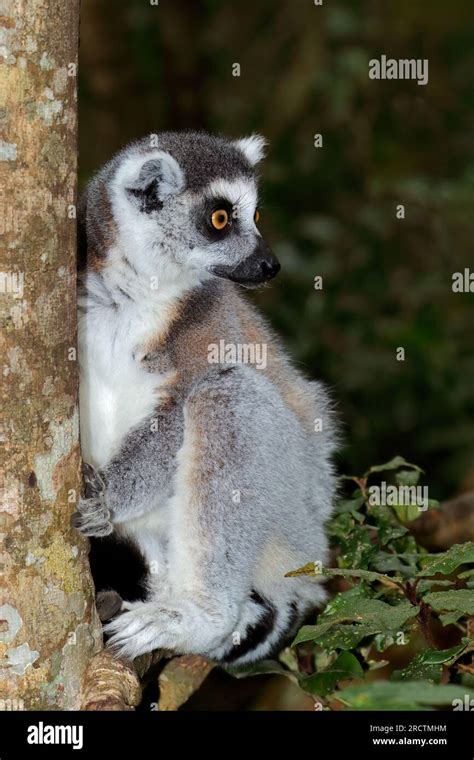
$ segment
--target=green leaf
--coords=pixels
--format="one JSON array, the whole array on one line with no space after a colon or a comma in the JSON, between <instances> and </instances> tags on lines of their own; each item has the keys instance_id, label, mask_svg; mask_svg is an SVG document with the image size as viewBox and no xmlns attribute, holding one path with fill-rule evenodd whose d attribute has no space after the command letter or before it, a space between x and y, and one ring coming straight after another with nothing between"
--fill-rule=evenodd
<instances>
[{"instance_id":1,"label":"green leaf","mask_svg":"<svg viewBox=\"0 0 474 760\"><path fill-rule=\"evenodd\" d=\"M418 613L418 608L413 606L409 602L404 600L396 604L391 605L383 601L371 598L359 586L337 594L329 603L324 611L319 617L319 621L340 622L349 621L362 622L366 623L371 622L380 626L397 629L408 618Z\"/></svg>"},{"instance_id":2,"label":"green leaf","mask_svg":"<svg viewBox=\"0 0 474 760\"><path fill-rule=\"evenodd\" d=\"M351 653L347 651L343 651L337 657L333 664L325 670L306 677L301 678L299 684L302 689L314 695L324 696L335 689L335 688L340 681L363 677L363 669L356 657Z\"/></svg>"},{"instance_id":3,"label":"green leaf","mask_svg":"<svg viewBox=\"0 0 474 760\"><path fill-rule=\"evenodd\" d=\"M406 524L412 522L417 519L420 515L420 507L416 504L398 504L396 505L391 505L391 506L401 523L405 525Z\"/></svg>"},{"instance_id":4,"label":"green leaf","mask_svg":"<svg viewBox=\"0 0 474 760\"><path fill-rule=\"evenodd\" d=\"M366 638L372 636L378 632L379 627L373 624L339 624L322 628L316 627L309 638L327 651L346 650L351 650L358 646L358 644ZM295 642L297 643L299 636Z\"/></svg>"},{"instance_id":5,"label":"green leaf","mask_svg":"<svg viewBox=\"0 0 474 760\"><path fill-rule=\"evenodd\" d=\"M343 703L346 709L388 711L402 710L419 711L442 706L455 707L474 697L474 692L465 687L451 684L443 685L437 685L429 682L419 681L408 682L404 681L376 681L367 684L350 686L342 691L334 693L331 697Z\"/></svg>"},{"instance_id":6,"label":"green leaf","mask_svg":"<svg viewBox=\"0 0 474 760\"><path fill-rule=\"evenodd\" d=\"M380 582L393 587L403 584L401 579L389 577L389 576L378 572L365 570L338 568L325 568L323 571L323 575L331 577L341 576L347 578L359 578L368 582Z\"/></svg>"},{"instance_id":7,"label":"green leaf","mask_svg":"<svg viewBox=\"0 0 474 760\"><path fill-rule=\"evenodd\" d=\"M392 578L386 575L372 571L355 569L335 568L324 568L320 569L316 563L310 562L304 566L295 570L286 573L284 577L296 577L302 575L332 577L359 578L368 582L380 582L393 587L402 583L401 579Z\"/></svg>"},{"instance_id":8,"label":"green leaf","mask_svg":"<svg viewBox=\"0 0 474 760\"><path fill-rule=\"evenodd\" d=\"M328 535L337 540L341 540L349 536L354 527L354 518L348 513L343 513L330 520L327 524Z\"/></svg>"},{"instance_id":9,"label":"green leaf","mask_svg":"<svg viewBox=\"0 0 474 760\"><path fill-rule=\"evenodd\" d=\"M404 579L413 578L417 571L417 567L416 562L412 556L401 554L389 554L386 552L378 552L372 560L371 565L373 567L378 571L384 573L394 571Z\"/></svg>"},{"instance_id":10,"label":"green leaf","mask_svg":"<svg viewBox=\"0 0 474 760\"><path fill-rule=\"evenodd\" d=\"M342 567L349 568L365 569L368 565L371 557L375 555L377 549L372 542L368 532L364 527L356 526L352 531L350 535L339 540L339 544L341 548L341 554L339 561Z\"/></svg>"},{"instance_id":11,"label":"green leaf","mask_svg":"<svg viewBox=\"0 0 474 760\"><path fill-rule=\"evenodd\" d=\"M424 568L417 574L421 576L434 575L438 573L446 575L453 573L461 564L474 563L474 542L468 542L463 544L457 544L453 546L447 551L442 554L428 557L424 561Z\"/></svg>"},{"instance_id":12,"label":"green leaf","mask_svg":"<svg viewBox=\"0 0 474 760\"><path fill-rule=\"evenodd\" d=\"M457 589L448 591L432 592L424 596L424 601L432 607L435 611L440 612L450 611L467 615L474 615L474 590L468 589Z\"/></svg>"},{"instance_id":13,"label":"green leaf","mask_svg":"<svg viewBox=\"0 0 474 760\"><path fill-rule=\"evenodd\" d=\"M415 607L405 600L395 605L391 605L381 600L369 598L357 586L347 591L337 594L319 617L317 625L305 626L301 629L293 642L292 646L308 641L314 641L325 649L353 649L364 637L380 633L392 636L399 632L404 624L418 615L419 608Z\"/></svg>"},{"instance_id":14,"label":"green leaf","mask_svg":"<svg viewBox=\"0 0 474 760\"><path fill-rule=\"evenodd\" d=\"M396 517L392 509L384 505L371 505L368 509L369 516L376 522L378 533L378 542L380 546L385 546L388 542L399 538L407 533L407 529Z\"/></svg>"},{"instance_id":15,"label":"green leaf","mask_svg":"<svg viewBox=\"0 0 474 760\"><path fill-rule=\"evenodd\" d=\"M406 680L410 681L417 680L429 680L438 683L441 678L443 670L443 665L450 665L455 661L466 648L467 644L465 640L463 643L447 650L428 650L417 654L412 660L407 667L402 670L394 671L392 675L392 680Z\"/></svg>"},{"instance_id":16,"label":"green leaf","mask_svg":"<svg viewBox=\"0 0 474 760\"><path fill-rule=\"evenodd\" d=\"M435 589L446 587L448 588L454 586L454 581L450 580L441 579L433 578L428 579L424 579L419 582L417 586L417 590L418 594L423 595Z\"/></svg>"},{"instance_id":17,"label":"green leaf","mask_svg":"<svg viewBox=\"0 0 474 760\"><path fill-rule=\"evenodd\" d=\"M395 470L403 466L404 467L409 468L418 472L423 473L422 469L416 465L408 462L401 456L396 456L390 461L380 465L373 466L365 473L365 477L368 477L370 474L393 470Z\"/></svg>"},{"instance_id":18,"label":"green leaf","mask_svg":"<svg viewBox=\"0 0 474 760\"><path fill-rule=\"evenodd\" d=\"M225 668L226 672L238 679L252 676L263 675L282 675L297 683L298 679L297 675L284 667L279 662L272 660L265 660L258 663L244 667L238 668Z\"/></svg>"},{"instance_id":19,"label":"green leaf","mask_svg":"<svg viewBox=\"0 0 474 760\"><path fill-rule=\"evenodd\" d=\"M416 486L419 480L421 472L420 470L401 470L394 476L398 484L406 486Z\"/></svg>"},{"instance_id":20,"label":"green leaf","mask_svg":"<svg viewBox=\"0 0 474 760\"><path fill-rule=\"evenodd\" d=\"M445 614L440 614L440 620L443 626L447 626L449 625L456 624L465 614L459 611L454 612Z\"/></svg>"},{"instance_id":21,"label":"green leaf","mask_svg":"<svg viewBox=\"0 0 474 760\"><path fill-rule=\"evenodd\" d=\"M350 513L354 517L358 518L363 517L359 510L361 506L363 506L365 501L364 496L359 495L350 499L343 499L336 503L335 510L336 514Z\"/></svg>"}]
</instances>

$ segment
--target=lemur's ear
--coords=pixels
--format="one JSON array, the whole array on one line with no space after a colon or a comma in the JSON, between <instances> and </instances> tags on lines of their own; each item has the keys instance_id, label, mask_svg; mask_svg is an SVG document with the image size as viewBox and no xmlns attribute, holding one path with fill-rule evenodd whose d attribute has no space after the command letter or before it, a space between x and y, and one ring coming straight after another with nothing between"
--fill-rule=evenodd
<instances>
[{"instance_id":1,"label":"lemur's ear","mask_svg":"<svg viewBox=\"0 0 474 760\"><path fill-rule=\"evenodd\" d=\"M162 151L157 151L152 158L144 161L138 169L138 176L134 179L127 182L125 187L127 194L131 199L140 204L140 210L147 212L161 208L165 197L180 192L184 186L184 176L176 160L169 154Z\"/></svg>"},{"instance_id":2,"label":"lemur's ear","mask_svg":"<svg viewBox=\"0 0 474 760\"><path fill-rule=\"evenodd\" d=\"M267 142L264 137L258 134L252 134L252 135L235 141L234 144L245 156L251 165L255 165L265 157L265 149Z\"/></svg>"}]
</instances>

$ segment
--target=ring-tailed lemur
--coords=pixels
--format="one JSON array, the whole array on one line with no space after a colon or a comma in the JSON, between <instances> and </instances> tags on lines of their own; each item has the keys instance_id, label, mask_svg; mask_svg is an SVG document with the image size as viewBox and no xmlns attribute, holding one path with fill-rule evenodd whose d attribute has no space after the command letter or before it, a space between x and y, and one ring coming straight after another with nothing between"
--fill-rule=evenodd
<instances>
[{"instance_id":1,"label":"ring-tailed lemur","mask_svg":"<svg viewBox=\"0 0 474 760\"><path fill-rule=\"evenodd\" d=\"M105 626L110 645L121 655L132 658L155 648L202 655L212 660L237 666L266 657L293 633L305 615L326 597L316 577L284 577L286 572L313 560L324 562L328 558L324 524L330 513L335 480L330 457L335 445L334 423L327 395L319 383L307 381L293 369L274 335L241 293L238 285L251 287L269 281L280 266L259 232L255 167L263 156L264 140L259 135L233 141L203 133L163 133L135 142L117 155L91 180L83 199L82 220L87 246L87 265L79 280L80 404L81 442L88 483L73 523L87 535L125 538L137 548L149 571L143 600L122 603L121 613ZM255 367L230 350L220 363L209 359L215 347L258 347L266 349L266 361Z\"/></svg>"}]
</instances>

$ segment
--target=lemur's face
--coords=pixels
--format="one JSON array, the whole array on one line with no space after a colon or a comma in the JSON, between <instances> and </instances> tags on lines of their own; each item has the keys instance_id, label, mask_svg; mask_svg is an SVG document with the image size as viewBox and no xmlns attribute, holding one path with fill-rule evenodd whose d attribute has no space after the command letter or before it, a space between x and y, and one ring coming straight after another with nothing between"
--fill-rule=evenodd
<instances>
[{"instance_id":1,"label":"lemur's face","mask_svg":"<svg viewBox=\"0 0 474 760\"><path fill-rule=\"evenodd\" d=\"M225 278L249 287L256 286L273 278L281 267L258 230L259 214L255 165L263 156L264 141L259 135L232 142L202 133L164 133L158 136L158 147L148 149L144 142L137 144L119 164L113 183L112 202L114 217L121 241L125 241L129 262L137 268L159 275L167 271L175 276L185 272L197 275L200 280L216 277Z\"/></svg>"}]
</instances>

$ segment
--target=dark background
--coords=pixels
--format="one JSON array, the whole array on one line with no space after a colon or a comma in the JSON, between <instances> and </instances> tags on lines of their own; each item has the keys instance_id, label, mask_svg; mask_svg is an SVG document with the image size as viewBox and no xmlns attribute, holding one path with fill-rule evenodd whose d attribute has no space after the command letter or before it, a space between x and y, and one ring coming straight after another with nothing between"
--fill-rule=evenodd
<instances>
[{"instance_id":1,"label":"dark background","mask_svg":"<svg viewBox=\"0 0 474 760\"><path fill-rule=\"evenodd\" d=\"M474 487L474 381L473 294L452 294L452 273L474 265L472 256L474 180L473 139L473 0L325 0L321 8L309 0L162 0L154 7L146 0L82 0L80 70L80 174L82 183L121 146L136 137L164 129L202 128L236 137L258 130L269 139L268 159L262 164L262 231L282 262L282 273L271 286L253 296L283 338L301 370L330 384L344 423L345 444L338 461L341 472L358 473L399 453L425 468L432 498L443 499ZM368 78L368 61L383 54L396 58L429 58L429 85L420 87L415 81L373 81ZM406 220L396 220L396 205L402 203L406 209ZM313 290L314 276L324 276L323 292ZM313 147L314 133L323 133L324 148ZM396 347L405 347L406 361L396 362ZM241 78L232 77L232 63L241 63Z\"/></svg>"}]
</instances>

